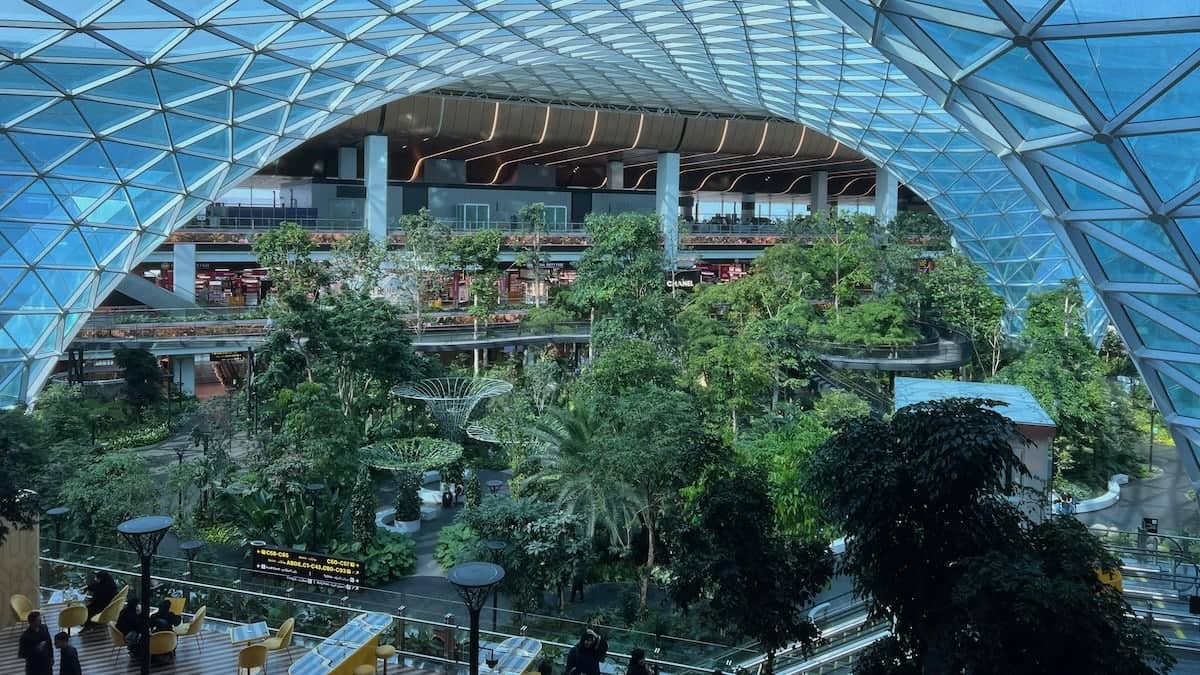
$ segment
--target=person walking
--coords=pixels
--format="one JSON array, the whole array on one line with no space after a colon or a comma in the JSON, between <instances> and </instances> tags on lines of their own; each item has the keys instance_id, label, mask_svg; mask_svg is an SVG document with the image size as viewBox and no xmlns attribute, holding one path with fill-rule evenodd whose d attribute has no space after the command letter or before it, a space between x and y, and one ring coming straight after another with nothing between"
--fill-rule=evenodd
<instances>
[{"instance_id":1,"label":"person walking","mask_svg":"<svg viewBox=\"0 0 1200 675\"><path fill-rule=\"evenodd\" d=\"M82 675L78 652L70 643L68 634L64 632L58 632L54 638L54 644L59 649L60 655L60 675Z\"/></svg>"},{"instance_id":2,"label":"person walking","mask_svg":"<svg viewBox=\"0 0 1200 675\"><path fill-rule=\"evenodd\" d=\"M569 650L566 665L565 675L601 675L600 665L607 655L607 642L602 636L591 628L587 628L583 633L579 642Z\"/></svg>"},{"instance_id":3,"label":"person walking","mask_svg":"<svg viewBox=\"0 0 1200 675\"><path fill-rule=\"evenodd\" d=\"M658 675L659 670L658 667L650 664L646 661L646 655L643 649L638 648L631 651L629 664L626 675Z\"/></svg>"},{"instance_id":4,"label":"person walking","mask_svg":"<svg viewBox=\"0 0 1200 675\"><path fill-rule=\"evenodd\" d=\"M47 628L42 621L40 612L34 611L28 615L28 626L21 636L19 642L18 657L25 661L25 675L53 675L53 664L54 658L51 637Z\"/></svg>"}]
</instances>

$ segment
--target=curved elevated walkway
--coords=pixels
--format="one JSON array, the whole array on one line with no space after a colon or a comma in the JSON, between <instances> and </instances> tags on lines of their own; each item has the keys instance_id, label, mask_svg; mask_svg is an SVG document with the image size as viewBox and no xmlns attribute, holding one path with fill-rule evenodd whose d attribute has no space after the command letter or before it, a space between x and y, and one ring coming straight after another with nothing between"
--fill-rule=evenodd
<instances>
[{"instance_id":1,"label":"curved elevated walkway","mask_svg":"<svg viewBox=\"0 0 1200 675\"><path fill-rule=\"evenodd\" d=\"M108 335L97 335L77 339L71 343L71 349L82 350L85 360L110 359L116 347L144 348L159 356L180 356L242 351L262 346L267 329L266 319L232 322L215 322L204 324L141 324L124 326ZM543 326L529 327L520 324L502 324L480 329L477 334L471 327L427 328L419 335L414 332L411 340L415 351L434 352L498 348L520 345L561 344L586 344L591 338L589 325L584 321ZM171 335L178 331L186 331L188 335ZM208 333L207 328L223 329Z\"/></svg>"},{"instance_id":2,"label":"curved elevated walkway","mask_svg":"<svg viewBox=\"0 0 1200 675\"><path fill-rule=\"evenodd\" d=\"M931 372L959 368L971 360L972 354L970 342L962 335L952 333L948 336L939 336L922 343L911 345L889 345L875 346L822 343L810 343L809 347L816 351L821 362L830 367L838 369L896 373L907 372Z\"/></svg>"}]
</instances>

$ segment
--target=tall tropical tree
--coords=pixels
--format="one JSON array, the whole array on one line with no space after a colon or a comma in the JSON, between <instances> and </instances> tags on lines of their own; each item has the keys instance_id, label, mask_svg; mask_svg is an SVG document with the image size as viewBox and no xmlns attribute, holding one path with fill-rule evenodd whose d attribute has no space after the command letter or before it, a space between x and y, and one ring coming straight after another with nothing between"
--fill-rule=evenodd
<instances>
[{"instance_id":1,"label":"tall tropical tree","mask_svg":"<svg viewBox=\"0 0 1200 675\"><path fill-rule=\"evenodd\" d=\"M607 472L599 457L598 437L601 421L591 407L584 405L566 409L550 409L535 427L534 434L539 441L537 450L526 460L536 468L521 481L521 491L546 494L568 513L582 516L589 541L599 530L606 531L614 548L629 551L638 515L645 507L632 488Z\"/></svg>"}]
</instances>

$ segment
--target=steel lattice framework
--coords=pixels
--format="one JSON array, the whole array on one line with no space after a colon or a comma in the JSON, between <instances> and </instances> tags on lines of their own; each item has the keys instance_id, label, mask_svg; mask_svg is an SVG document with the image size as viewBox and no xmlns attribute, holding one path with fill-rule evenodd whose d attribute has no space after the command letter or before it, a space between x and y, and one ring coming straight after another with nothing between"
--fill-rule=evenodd
<instances>
[{"instance_id":1,"label":"steel lattice framework","mask_svg":"<svg viewBox=\"0 0 1200 675\"><path fill-rule=\"evenodd\" d=\"M437 88L578 102L782 117L809 125L892 170L954 227L960 245L987 269L991 282L1017 307L1027 293L1082 271L1125 338L1178 440L1200 448L1200 237L1197 165L1190 156L1200 137L1200 120L1186 109L1200 85L1197 17L1184 0L1129 3L1046 0L296 0L10 0L0 8L0 403L21 400L36 392L91 309L117 285L122 275L216 196L311 136L392 99Z\"/></svg>"}]
</instances>

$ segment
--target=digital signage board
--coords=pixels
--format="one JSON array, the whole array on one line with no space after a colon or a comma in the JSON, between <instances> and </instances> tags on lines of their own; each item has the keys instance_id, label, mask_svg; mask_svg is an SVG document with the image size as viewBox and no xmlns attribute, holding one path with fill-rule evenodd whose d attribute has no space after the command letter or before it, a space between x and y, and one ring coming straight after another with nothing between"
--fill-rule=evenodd
<instances>
[{"instance_id":1,"label":"digital signage board","mask_svg":"<svg viewBox=\"0 0 1200 675\"><path fill-rule=\"evenodd\" d=\"M281 575L293 581L349 590L358 590L363 583L364 567L362 561L314 552L280 548L261 544L252 547L252 567L256 573Z\"/></svg>"}]
</instances>

